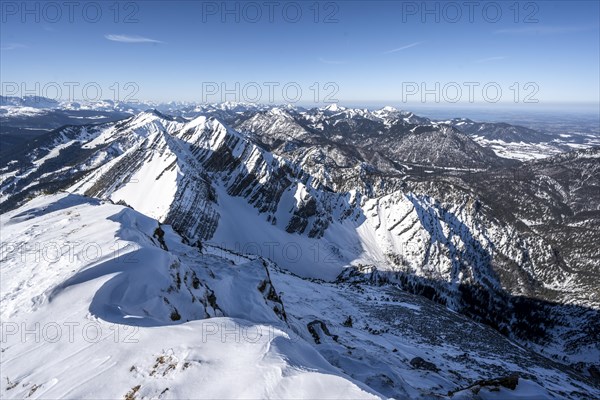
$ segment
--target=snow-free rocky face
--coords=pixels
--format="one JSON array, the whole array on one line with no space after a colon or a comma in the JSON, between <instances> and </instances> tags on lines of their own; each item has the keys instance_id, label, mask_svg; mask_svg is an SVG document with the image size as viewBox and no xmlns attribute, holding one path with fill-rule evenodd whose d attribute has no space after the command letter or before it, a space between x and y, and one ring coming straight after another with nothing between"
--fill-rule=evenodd
<instances>
[{"instance_id":1,"label":"snow-free rocky face","mask_svg":"<svg viewBox=\"0 0 600 400\"><path fill-rule=\"evenodd\" d=\"M64 127L38 137L2 158L2 316L4 321L49 324L55 319L81 321L139 329L137 345L118 343L44 344L36 366L16 358L40 343L23 343L16 334L3 341L2 393L7 396L88 397L103 380L116 383L104 397L216 397L467 397L473 395L473 386L484 399L488 394L578 398L600 393L597 380L600 324L600 253L596 244L600 239L599 149L588 149L531 162L504 159L460 129L464 121L474 131L473 121L455 120L439 123L391 108L373 111L335 107L307 110L285 107L215 107L192 119L148 111L118 122ZM33 243L97 243L103 257L91 259L71 245L71 257L32 262L18 250ZM238 331L251 327L269 331L254 342L221 340L219 332L202 341L193 332L208 333L222 325ZM93 376L85 385L69 373L67 358L82 364L77 373ZM241 388L228 386L234 369ZM42 368L49 359L65 368ZM100 354L96 364L84 362L93 354ZM167 336L170 346L156 341ZM129 254L133 263L120 262ZM246 371L232 365L248 364ZM50 357L60 353L63 362Z\"/></svg>"}]
</instances>

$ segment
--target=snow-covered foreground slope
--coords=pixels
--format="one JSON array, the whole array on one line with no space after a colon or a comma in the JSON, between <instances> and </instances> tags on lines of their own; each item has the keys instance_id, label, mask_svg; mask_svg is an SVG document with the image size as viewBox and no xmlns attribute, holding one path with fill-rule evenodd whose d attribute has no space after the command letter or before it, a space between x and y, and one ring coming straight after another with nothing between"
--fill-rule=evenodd
<instances>
[{"instance_id":1,"label":"snow-covered foreground slope","mask_svg":"<svg viewBox=\"0 0 600 400\"><path fill-rule=\"evenodd\" d=\"M374 398L377 393L352 380L326 362L318 352L291 332L267 304L267 300L258 289L239 291L244 285L257 284L261 277L248 261L235 266L223 259L212 256L211 268L252 270L246 280L229 281L230 288L222 280L218 297L195 275L207 273L200 265L187 265L181 258L163 249L169 246L178 247L180 239L167 226L164 236L157 231L158 222L124 207L106 204L79 196L59 195L40 199L2 217L3 252L2 271L2 398L121 398L129 394L134 398L264 398L268 397L291 398ZM220 317L202 321L204 317L225 315L236 318ZM186 247L186 251L199 253L198 249Z\"/></svg>"},{"instance_id":2,"label":"snow-covered foreground slope","mask_svg":"<svg viewBox=\"0 0 600 400\"><path fill-rule=\"evenodd\" d=\"M389 286L384 288L350 280L333 283L299 278L261 257L240 254L206 244L201 248L187 245L172 228L129 208L74 194L60 194L37 199L1 216L2 251L1 308L2 326L0 390L3 398L392 398L472 398L477 391L479 398L587 398L600 396L599 388L567 368L526 350L490 329L420 297Z\"/></svg>"}]
</instances>

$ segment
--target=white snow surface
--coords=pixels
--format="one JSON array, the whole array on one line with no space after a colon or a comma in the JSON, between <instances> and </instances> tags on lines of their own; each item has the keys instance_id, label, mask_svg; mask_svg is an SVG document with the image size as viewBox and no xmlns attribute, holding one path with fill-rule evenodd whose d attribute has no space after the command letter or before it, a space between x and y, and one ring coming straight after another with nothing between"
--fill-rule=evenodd
<instances>
[{"instance_id":1,"label":"white snow surface","mask_svg":"<svg viewBox=\"0 0 600 400\"><path fill-rule=\"evenodd\" d=\"M325 361L319 353L273 317L264 323L251 322L262 318L260 304L245 305L247 313L237 312L248 319L216 317L209 320L171 321L162 314L161 285L165 284L175 257L161 248L152 236L158 222L125 207L102 203L81 196L61 194L34 200L26 206L2 216L2 236L11 240L4 243L2 266L2 383L0 388L3 398L122 398L132 391L137 398L380 398L376 392L353 380ZM243 292L236 292L221 286L220 294L230 303L246 304L253 299ZM166 227L168 244L177 247L179 239ZM42 249L37 260L33 251L36 244ZM171 301L184 306L177 294ZM27 329L38 334L26 334Z\"/></svg>"}]
</instances>

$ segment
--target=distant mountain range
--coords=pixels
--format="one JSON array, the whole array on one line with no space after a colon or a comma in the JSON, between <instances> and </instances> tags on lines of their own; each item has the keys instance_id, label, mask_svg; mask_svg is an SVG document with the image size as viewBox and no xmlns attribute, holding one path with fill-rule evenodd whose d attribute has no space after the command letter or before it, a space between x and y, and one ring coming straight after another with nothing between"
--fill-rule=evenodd
<instances>
[{"instance_id":1,"label":"distant mountain range","mask_svg":"<svg viewBox=\"0 0 600 400\"><path fill-rule=\"evenodd\" d=\"M343 135L346 141L357 142L369 136L371 140L378 140L379 151L389 150L384 140L394 134L404 135L417 125L419 133L431 125L448 125L473 139L483 147L492 149L499 156L514 159L524 160L543 157L574 149L600 145L600 137L587 131L579 132L550 133L520 126L503 123L475 122L465 118L438 121L419 116L407 111L399 111L392 107L375 110L345 108L334 104L321 109L315 108L310 110L290 105L284 106L272 106L230 102L215 104L202 104L179 102L162 103L152 102L122 102L109 100L93 101L60 101L36 96L22 97L0 96L0 145L0 154L8 152L16 146L40 134L62 126L116 121L151 109L170 115L191 119L201 115L213 116L232 126L243 123L249 116L254 118L240 129L251 128L249 124L260 124L260 113L270 113L274 110L281 110L294 120L299 126L313 134L329 135L331 140L336 140L336 136ZM317 119L327 116L324 126L317 127ZM460 146L460 141L453 144L445 143L451 146Z\"/></svg>"}]
</instances>

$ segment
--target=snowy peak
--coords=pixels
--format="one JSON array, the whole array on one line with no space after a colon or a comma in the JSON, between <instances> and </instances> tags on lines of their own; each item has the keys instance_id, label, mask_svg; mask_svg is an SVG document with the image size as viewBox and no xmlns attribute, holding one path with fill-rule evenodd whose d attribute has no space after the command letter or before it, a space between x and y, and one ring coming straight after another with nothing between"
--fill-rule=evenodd
<instances>
[{"instance_id":1,"label":"snowy peak","mask_svg":"<svg viewBox=\"0 0 600 400\"><path fill-rule=\"evenodd\" d=\"M338 105L337 103L333 103L327 106L322 108L321 109L321 110L332 113L335 113L340 112L345 110L347 109L343 107Z\"/></svg>"}]
</instances>

